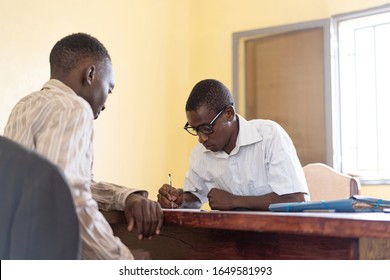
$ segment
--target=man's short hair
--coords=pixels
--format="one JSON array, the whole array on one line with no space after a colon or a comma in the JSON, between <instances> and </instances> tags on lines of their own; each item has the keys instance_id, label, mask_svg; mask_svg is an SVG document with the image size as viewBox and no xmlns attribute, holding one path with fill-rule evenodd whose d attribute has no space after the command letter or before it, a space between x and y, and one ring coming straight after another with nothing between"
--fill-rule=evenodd
<instances>
[{"instance_id":1,"label":"man's short hair","mask_svg":"<svg viewBox=\"0 0 390 280\"><path fill-rule=\"evenodd\" d=\"M217 113L224 108L230 105L234 106L234 102L231 94L228 88L224 84L217 80L213 79L207 79L199 82L195 85L190 94L187 100L186 105L186 111L195 111L204 105L211 112Z\"/></svg>"},{"instance_id":2,"label":"man's short hair","mask_svg":"<svg viewBox=\"0 0 390 280\"><path fill-rule=\"evenodd\" d=\"M50 61L51 73L55 72L68 73L72 70L81 62L86 59L91 58L98 62L102 62L107 59L111 61L110 57L107 50L102 43L95 38L90 35L83 33L76 33L67 36L58 41L54 46L51 51L50 56Z\"/></svg>"}]
</instances>

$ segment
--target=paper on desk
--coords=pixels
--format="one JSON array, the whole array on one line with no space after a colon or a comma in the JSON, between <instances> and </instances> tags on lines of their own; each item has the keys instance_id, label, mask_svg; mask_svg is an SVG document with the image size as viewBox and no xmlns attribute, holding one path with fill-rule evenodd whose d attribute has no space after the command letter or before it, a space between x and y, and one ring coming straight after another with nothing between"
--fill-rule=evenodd
<instances>
[{"instance_id":1,"label":"paper on desk","mask_svg":"<svg viewBox=\"0 0 390 280\"><path fill-rule=\"evenodd\" d=\"M390 201L371 197L358 195L354 195L349 198L345 199L336 200L320 201L298 202L286 203L280 203L272 204L268 207L270 211L281 212L300 212L309 210L333 210L336 212L384 212L384 209L390 208Z\"/></svg>"},{"instance_id":2,"label":"paper on desk","mask_svg":"<svg viewBox=\"0 0 390 280\"><path fill-rule=\"evenodd\" d=\"M180 212L199 212L204 210L199 209L195 209L183 208L184 209L180 208L172 209L168 208L164 208L161 210L165 211Z\"/></svg>"}]
</instances>

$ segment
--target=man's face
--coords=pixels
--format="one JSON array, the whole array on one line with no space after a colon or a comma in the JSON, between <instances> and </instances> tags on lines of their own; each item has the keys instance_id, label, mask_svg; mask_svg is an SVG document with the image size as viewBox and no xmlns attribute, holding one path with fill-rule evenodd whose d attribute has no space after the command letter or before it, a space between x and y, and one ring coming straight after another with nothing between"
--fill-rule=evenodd
<instances>
[{"instance_id":1,"label":"man's face","mask_svg":"<svg viewBox=\"0 0 390 280\"><path fill-rule=\"evenodd\" d=\"M102 63L96 66L96 72L91 84L87 89L87 93L84 97L90 105L93 111L94 118L97 119L101 111L105 110L105 104L108 97L108 94L112 93L114 86L114 77L113 70L111 62L107 61L104 63Z\"/></svg>"},{"instance_id":2,"label":"man's face","mask_svg":"<svg viewBox=\"0 0 390 280\"><path fill-rule=\"evenodd\" d=\"M219 117L215 120L212 126L213 133L209 134L204 134L198 131L198 140L205 148L214 152L221 151L225 148L228 143L231 136L231 131L229 123L227 121L227 116L224 110ZM202 125L208 125L215 118L218 113L210 112L205 106L201 106L195 111L188 111L186 112L188 124L193 127L198 127Z\"/></svg>"}]
</instances>

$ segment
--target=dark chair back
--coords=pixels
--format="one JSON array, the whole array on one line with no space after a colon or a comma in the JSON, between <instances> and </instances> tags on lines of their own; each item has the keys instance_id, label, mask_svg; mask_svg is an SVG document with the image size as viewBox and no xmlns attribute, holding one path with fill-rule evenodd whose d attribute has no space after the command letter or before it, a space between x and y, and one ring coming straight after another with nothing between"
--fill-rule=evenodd
<instances>
[{"instance_id":1,"label":"dark chair back","mask_svg":"<svg viewBox=\"0 0 390 280\"><path fill-rule=\"evenodd\" d=\"M0 259L78 259L80 255L80 243L79 222L69 187L62 174L57 167L42 157L5 138L0 136Z\"/></svg>"}]
</instances>

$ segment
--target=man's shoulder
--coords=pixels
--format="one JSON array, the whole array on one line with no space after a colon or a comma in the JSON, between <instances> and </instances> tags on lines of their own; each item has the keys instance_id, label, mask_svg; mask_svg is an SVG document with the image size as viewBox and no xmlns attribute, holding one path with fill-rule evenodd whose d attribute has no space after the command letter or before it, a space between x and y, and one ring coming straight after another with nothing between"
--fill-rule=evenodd
<instances>
[{"instance_id":1,"label":"man's shoulder","mask_svg":"<svg viewBox=\"0 0 390 280\"><path fill-rule=\"evenodd\" d=\"M273 134L283 130L282 126L276 122L272 120L266 119L253 119L248 121L249 125L253 126L260 134Z\"/></svg>"},{"instance_id":2,"label":"man's shoulder","mask_svg":"<svg viewBox=\"0 0 390 280\"><path fill-rule=\"evenodd\" d=\"M249 123L254 126L259 127L279 127L280 125L276 122L272 120L268 119L251 119L253 120L248 120Z\"/></svg>"},{"instance_id":3,"label":"man's shoulder","mask_svg":"<svg viewBox=\"0 0 390 280\"><path fill-rule=\"evenodd\" d=\"M75 110L79 109L84 110L90 105L86 101L77 95L73 95L58 91L45 90L41 90L29 94L22 98L15 106L34 106L35 108L40 107L49 107L53 109L62 110Z\"/></svg>"}]
</instances>

